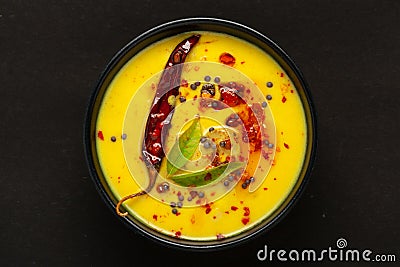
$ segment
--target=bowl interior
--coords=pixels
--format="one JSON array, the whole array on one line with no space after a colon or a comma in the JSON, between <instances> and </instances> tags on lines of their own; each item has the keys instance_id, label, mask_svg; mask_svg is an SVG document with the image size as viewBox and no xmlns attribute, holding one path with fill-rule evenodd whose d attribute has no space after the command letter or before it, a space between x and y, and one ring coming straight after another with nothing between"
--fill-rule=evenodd
<instances>
[{"instance_id":1,"label":"bowl interior","mask_svg":"<svg viewBox=\"0 0 400 267\"><path fill-rule=\"evenodd\" d=\"M115 208L118 201L111 191L105 178L100 165L95 143L97 118L104 95L111 82L120 69L134 56L139 52L153 43L168 37L185 32L196 31L209 31L227 34L243 39L259 47L272 57L287 73L297 89L302 102L308 131L306 153L303 166L297 181L289 195L279 207L265 220L251 229L235 236L221 241L197 241L183 240L164 235L141 223L134 217L130 215L126 217L118 217L121 221L134 230L162 244L187 249L216 249L239 244L270 228L283 217L298 198L302 192L310 175L315 156L316 144L315 114L309 90L302 74L287 54L275 43L263 35L243 25L228 21L211 18L192 18L166 23L144 33L133 40L118 52L107 65L100 77L89 101L84 128L84 141L86 158L91 175L97 189L109 208L115 213Z\"/></svg>"}]
</instances>

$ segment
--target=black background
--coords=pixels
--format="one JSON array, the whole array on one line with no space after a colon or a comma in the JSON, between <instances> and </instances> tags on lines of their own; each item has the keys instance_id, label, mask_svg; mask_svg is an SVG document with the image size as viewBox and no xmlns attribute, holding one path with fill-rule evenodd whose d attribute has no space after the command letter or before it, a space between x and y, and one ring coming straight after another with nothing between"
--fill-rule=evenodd
<instances>
[{"instance_id":1,"label":"black background","mask_svg":"<svg viewBox=\"0 0 400 267\"><path fill-rule=\"evenodd\" d=\"M385 263L381 266L397 266L400 261L400 210L399 205L400 168L399 113L398 106L400 94L400 3L395 1L181 1L8 1L0 0L0 177L1 181L0 266L98 266L115 265L140 266L150 262L159 265L166 261L181 266L211 266L232 264L271 266L271 262L259 262L255 254L266 245L272 249L323 249L336 246L336 239L343 237L348 241L348 248L370 249L375 253L396 254L397 264ZM132 232L118 221L102 201L89 175L85 160L82 141L85 110L90 95L103 69L115 53L137 35L166 21L193 16L218 17L243 23L270 37L291 56L303 73L311 89L318 117L319 146L314 170L309 183L302 197L286 217L270 231L241 246L222 251L202 253L186 252L164 247ZM324 265L345 266L350 264L324 260ZM284 266L276 260L272 264ZM357 262L357 266L368 266Z\"/></svg>"}]
</instances>

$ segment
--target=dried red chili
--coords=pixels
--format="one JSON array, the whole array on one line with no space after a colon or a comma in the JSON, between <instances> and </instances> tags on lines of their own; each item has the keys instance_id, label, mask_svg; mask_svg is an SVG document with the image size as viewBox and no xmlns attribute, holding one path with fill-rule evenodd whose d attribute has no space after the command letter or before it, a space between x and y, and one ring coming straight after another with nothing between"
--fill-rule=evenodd
<instances>
[{"instance_id":1,"label":"dried red chili","mask_svg":"<svg viewBox=\"0 0 400 267\"><path fill-rule=\"evenodd\" d=\"M117 214L121 216L125 216L129 213L121 213L119 209L121 204L127 200L147 193L153 188L162 160L165 156L161 140L161 131L163 127L169 127L170 119L173 114L174 106L168 101L171 96L175 98L179 96L179 91L182 68L185 60L192 47L198 42L200 35L193 35L179 43L172 52L168 60L158 84L150 113L147 120L144 137L143 150L144 161L149 168L149 183L146 189L136 193L124 197L117 203L116 210Z\"/></svg>"}]
</instances>

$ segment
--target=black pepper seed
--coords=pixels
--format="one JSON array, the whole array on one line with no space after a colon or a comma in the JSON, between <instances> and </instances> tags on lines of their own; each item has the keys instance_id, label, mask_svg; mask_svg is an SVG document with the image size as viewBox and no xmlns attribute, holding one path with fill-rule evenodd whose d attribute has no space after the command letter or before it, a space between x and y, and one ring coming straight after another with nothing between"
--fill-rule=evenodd
<instances>
[{"instance_id":1,"label":"black pepper seed","mask_svg":"<svg viewBox=\"0 0 400 267\"><path fill-rule=\"evenodd\" d=\"M190 196L188 196L187 200L190 201L192 201L192 197Z\"/></svg>"},{"instance_id":2,"label":"black pepper seed","mask_svg":"<svg viewBox=\"0 0 400 267\"><path fill-rule=\"evenodd\" d=\"M233 175L229 175L228 178L228 179L231 183L234 179L234 176Z\"/></svg>"},{"instance_id":3,"label":"black pepper seed","mask_svg":"<svg viewBox=\"0 0 400 267\"><path fill-rule=\"evenodd\" d=\"M272 82L268 82L267 81L266 86L269 88L273 87L273 83Z\"/></svg>"},{"instance_id":4,"label":"black pepper seed","mask_svg":"<svg viewBox=\"0 0 400 267\"><path fill-rule=\"evenodd\" d=\"M178 208L182 208L183 206L183 204L180 200L178 203L177 201L177 206Z\"/></svg>"},{"instance_id":5,"label":"black pepper seed","mask_svg":"<svg viewBox=\"0 0 400 267\"><path fill-rule=\"evenodd\" d=\"M261 102L263 103L261 104L263 108L267 107L267 102L263 101L265 102Z\"/></svg>"},{"instance_id":6,"label":"black pepper seed","mask_svg":"<svg viewBox=\"0 0 400 267\"><path fill-rule=\"evenodd\" d=\"M203 198L205 196L204 192L199 192L198 194L199 198Z\"/></svg>"},{"instance_id":7,"label":"black pepper seed","mask_svg":"<svg viewBox=\"0 0 400 267\"><path fill-rule=\"evenodd\" d=\"M210 127L209 129L209 133L210 132L214 131L214 127Z\"/></svg>"},{"instance_id":8,"label":"black pepper seed","mask_svg":"<svg viewBox=\"0 0 400 267\"><path fill-rule=\"evenodd\" d=\"M194 84L191 84L190 87L192 90L196 90L197 88L198 87Z\"/></svg>"},{"instance_id":9,"label":"black pepper seed","mask_svg":"<svg viewBox=\"0 0 400 267\"><path fill-rule=\"evenodd\" d=\"M269 143L268 146L269 148L273 148L275 146L271 143Z\"/></svg>"},{"instance_id":10,"label":"black pepper seed","mask_svg":"<svg viewBox=\"0 0 400 267\"><path fill-rule=\"evenodd\" d=\"M225 141L221 141L220 144L221 147L225 147L226 143Z\"/></svg>"},{"instance_id":11,"label":"black pepper seed","mask_svg":"<svg viewBox=\"0 0 400 267\"><path fill-rule=\"evenodd\" d=\"M180 102L182 103L186 101L186 98L182 96L180 97L179 98Z\"/></svg>"},{"instance_id":12,"label":"black pepper seed","mask_svg":"<svg viewBox=\"0 0 400 267\"><path fill-rule=\"evenodd\" d=\"M208 75L204 77L204 80L207 82L209 82L211 79L212 78Z\"/></svg>"},{"instance_id":13,"label":"black pepper seed","mask_svg":"<svg viewBox=\"0 0 400 267\"><path fill-rule=\"evenodd\" d=\"M204 148L208 149L208 148L212 147L211 146L210 142L205 142L203 146L204 146Z\"/></svg>"},{"instance_id":14,"label":"black pepper seed","mask_svg":"<svg viewBox=\"0 0 400 267\"><path fill-rule=\"evenodd\" d=\"M175 208L173 208L172 211L173 214L177 214L178 212L179 211Z\"/></svg>"},{"instance_id":15,"label":"black pepper seed","mask_svg":"<svg viewBox=\"0 0 400 267\"><path fill-rule=\"evenodd\" d=\"M221 82L220 81L220 76L219 78L218 76L214 78L214 82L217 83Z\"/></svg>"},{"instance_id":16,"label":"black pepper seed","mask_svg":"<svg viewBox=\"0 0 400 267\"><path fill-rule=\"evenodd\" d=\"M169 190L169 184L165 182L162 184L163 191L164 190L166 190L164 191Z\"/></svg>"},{"instance_id":17,"label":"black pepper seed","mask_svg":"<svg viewBox=\"0 0 400 267\"><path fill-rule=\"evenodd\" d=\"M265 145L268 145L269 143L269 141L267 140L265 140L263 141Z\"/></svg>"},{"instance_id":18,"label":"black pepper seed","mask_svg":"<svg viewBox=\"0 0 400 267\"><path fill-rule=\"evenodd\" d=\"M176 208L176 203L174 202L170 202L170 207L174 208L175 206Z\"/></svg>"},{"instance_id":19,"label":"black pepper seed","mask_svg":"<svg viewBox=\"0 0 400 267\"><path fill-rule=\"evenodd\" d=\"M184 200L184 196L183 195L179 195L178 197L179 201L183 201Z\"/></svg>"},{"instance_id":20,"label":"black pepper seed","mask_svg":"<svg viewBox=\"0 0 400 267\"><path fill-rule=\"evenodd\" d=\"M248 185L245 183L243 183L242 186L243 189L246 189Z\"/></svg>"},{"instance_id":21,"label":"black pepper seed","mask_svg":"<svg viewBox=\"0 0 400 267\"><path fill-rule=\"evenodd\" d=\"M200 86L201 83L198 81L196 82L195 83L196 87Z\"/></svg>"},{"instance_id":22,"label":"black pepper seed","mask_svg":"<svg viewBox=\"0 0 400 267\"><path fill-rule=\"evenodd\" d=\"M207 138L203 136L203 137L200 138L200 142L203 143L207 141Z\"/></svg>"},{"instance_id":23,"label":"black pepper seed","mask_svg":"<svg viewBox=\"0 0 400 267\"><path fill-rule=\"evenodd\" d=\"M216 145L213 141L211 144L211 148L215 149L216 147Z\"/></svg>"},{"instance_id":24,"label":"black pepper seed","mask_svg":"<svg viewBox=\"0 0 400 267\"><path fill-rule=\"evenodd\" d=\"M250 184L251 183L255 181L255 178L254 177L250 177L249 182L250 180Z\"/></svg>"},{"instance_id":25,"label":"black pepper seed","mask_svg":"<svg viewBox=\"0 0 400 267\"><path fill-rule=\"evenodd\" d=\"M272 100L272 96L270 95L268 95L266 96L267 100Z\"/></svg>"},{"instance_id":26,"label":"black pepper seed","mask_svg":"<svg viewBox=\"0 0 400 267\"><path fill-rule=\"evenodd\" d=\"M213 101L211 105L213 108L217 108L218 106L218 102L214 101Z\"/></svg>"},{"instance_id":27,"label":"black pepper seed","mask_svg":"<svg viewBox=\"0 0 400 267\"><path fill-rule=\"evenodd\" d=\"M116 137L114 136L112 136L111 139L112 142L115 142L116 141Z\"/></svg>"},{"instance_id":28,"label":"black pepper seed","mask_svg":"<svg viewBox=\"0 0 400 267\"><path fill-rule=\"evenodd\" d=\"M127 134L124 133L124 135L123 133L121 137L123 141L124 140L127 138Z\"/></svg>"},{"instance_id":29,"label":"black pepper seed","mask_svg":"<svg viewBox=\"0 0 400 267\"><path fill-rule=\"evenodd\" d=\"M224 181L224 186L229 186L229 181L227 180Z\"/></svg>"}]
</instances>

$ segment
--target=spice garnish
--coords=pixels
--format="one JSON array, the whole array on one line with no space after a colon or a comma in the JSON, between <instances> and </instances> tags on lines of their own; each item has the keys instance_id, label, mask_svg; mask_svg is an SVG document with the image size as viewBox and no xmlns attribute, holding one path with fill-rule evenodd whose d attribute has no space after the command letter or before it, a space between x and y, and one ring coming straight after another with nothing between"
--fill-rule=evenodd
<instances>
[{"instance_id":1,"label":"spice garnish","mask_svg":"<svg viewBox=\"0 0 400 267\"><path fill-rule=\"evenodd\" d=\"M161 165L161 162L165 155L161 140L161 131L163 126L170 127L169 123L173 113L175 105L171 105L168 100L172 96L175 98L179 96L179 89L181 76L183 65L187 55L193 46L198 42L200 35L193 35L178 44L170 55L159 82L157 88L150 113L147 119L143 145L143 155L149 171L149 182L147 188L139 192L123 197L118 203L116 207L117 214L121 216L128 216L127 212L122 213L119 208L123 202L134 197L147 194L154 186L157 175Z\"/></svg>"},{"instance_id":2,"label":"spice garnish","mask_svg":"<svg viewBox=\"0 0 400 267\"><path fill-rule=\"evenodd\" d=\"M172 175L186 164L189 159L193 156L198 147L202 134L201 128L200 126L199 117L196 117L193 121L190 127L179 136L178 140L171 149L168 155L167 168L167 177Z\"/></svg>"},{"instance_id":3,"label":"spice garnish","mask_svg":"<svg viewBox=\"0 0 400 267\"><path fill-rule=\"evenodd\" d=\"M237 170L244 167L244 163L240 162L231 162L229 163L221 164L221 165L200 171L196 172L177 175L172 176L171 179L176 183L182 186L189 186L193 187L198 186L202 186L208 184L217 179L225 172L228 167L230 172Z\"/></svg>"}]
</instances>

